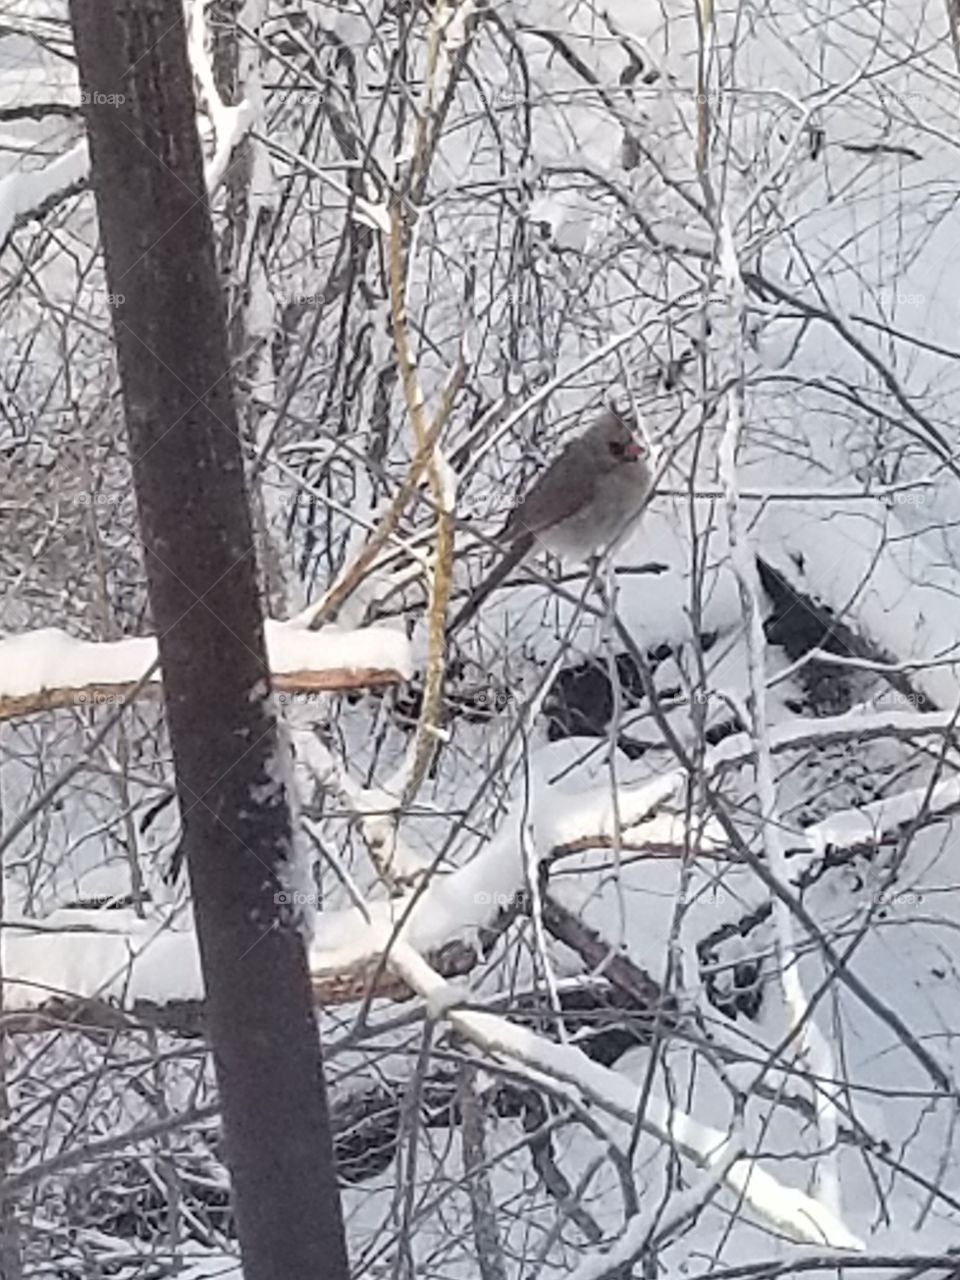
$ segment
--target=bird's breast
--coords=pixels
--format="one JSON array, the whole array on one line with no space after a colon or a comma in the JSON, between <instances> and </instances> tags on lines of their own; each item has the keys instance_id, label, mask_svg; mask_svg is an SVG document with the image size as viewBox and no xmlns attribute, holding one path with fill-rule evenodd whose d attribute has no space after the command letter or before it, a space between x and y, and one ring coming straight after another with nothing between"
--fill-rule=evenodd
<instances>
[{"instance_id":1,"label":"bird's breast","mask_svg":"<svg viewBox=\"0 0 960 1280\"><path fill-rule=\"evenodd\" d=\"M642 511L649 489L647 473L631 462L603 475L597 481L591 501L581 511L558 524L541 538L553 554L566 558L586 559L604 550L627 533Z\"/></svg>"}]
</instances>

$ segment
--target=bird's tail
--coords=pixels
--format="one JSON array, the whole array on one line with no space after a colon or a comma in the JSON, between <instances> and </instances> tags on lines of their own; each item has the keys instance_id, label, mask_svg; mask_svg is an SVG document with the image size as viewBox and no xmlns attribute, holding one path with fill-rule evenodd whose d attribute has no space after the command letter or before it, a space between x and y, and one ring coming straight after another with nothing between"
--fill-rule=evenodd
<instances>
[{"instance_id":1,"label":"bird's tail","mask_svg":"<svg viewBox=\"0 0 960 1280\"><path fill-rule=\"evenodd\" d=\"M447 627L447 639L451 638L470 621L490 594L499 587L528 554L533 545L534 537L533 533L525 533L513 540L509 548L504 552L496 565L467 599Z\"/></svg>"}]
</instances>

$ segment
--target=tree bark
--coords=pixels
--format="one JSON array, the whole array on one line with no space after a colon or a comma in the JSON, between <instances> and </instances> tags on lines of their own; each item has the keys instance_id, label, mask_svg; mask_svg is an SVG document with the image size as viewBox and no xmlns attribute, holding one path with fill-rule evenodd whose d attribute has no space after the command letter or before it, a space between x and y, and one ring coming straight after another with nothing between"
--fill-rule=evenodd
<instances>
[{"instance_id":1,"label":"tree bark","mask_svg":"<svg viewBox=\"0 0 960 1280\"><path fill-rule=\"evenodd\" d=\"M19 1227L14 1196L2 1195L3 1184L11 1174L16 1161L15 1143L9 1132L11 1106L8 1091L8 1055L11 1051L7 1020L4 1015L3 948L3 922L5 905L2 861L0 857L0 1280L21 1280L22 1275ZM4 816L0 810L0 828Z\"/></svg>"},{"instance_id":2,"label":"tree bark","mask_svg":"<svg viewBox=\"0 0 960 1280\"><path fill-rule=\"evenodd\" d=\"M345 1280L348 1271L324 1088L319 1037L313 1014L304 944L291 908L277 901L291 859L291 828L277 728L270 697L256 565L227 351L226 321L206 192L180 0L70 0L91 150L93 174L153 618L158 637L166 708L206 991L207 1024L216 1066L245 1276L250 1280Z\"/></svg>"}]
</instances>

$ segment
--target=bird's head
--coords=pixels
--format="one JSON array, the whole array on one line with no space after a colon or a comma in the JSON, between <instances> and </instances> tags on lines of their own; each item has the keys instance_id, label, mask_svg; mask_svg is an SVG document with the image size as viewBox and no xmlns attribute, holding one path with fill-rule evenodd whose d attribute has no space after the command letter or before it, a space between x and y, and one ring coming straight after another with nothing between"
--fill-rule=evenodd
<instances>
[{"instance_id":1,"label":"bird's head","mask_svg":"<svg viewBox=\"0 0 960 1280\"><path fill-rule=\"evenodd\" d=\"M622 415L611 406L587 433L587 437L596 448L602 466L611 470L622 464L642 462L649 460L649 449L636 428L635 420L630 416Z\"/></svg>"}]
</instances>

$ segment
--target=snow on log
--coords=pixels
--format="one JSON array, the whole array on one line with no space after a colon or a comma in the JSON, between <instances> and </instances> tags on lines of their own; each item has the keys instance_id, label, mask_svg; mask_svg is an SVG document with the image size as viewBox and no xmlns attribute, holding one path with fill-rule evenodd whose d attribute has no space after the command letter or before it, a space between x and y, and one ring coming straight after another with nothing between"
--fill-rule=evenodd
<instances>
[{"instance_id":1,"label":"snow on log","mask_svg":"<svg viewBox=\"0 0 960 1280\"><path fill-rule=\"evenodd\" d=\"M757 544L764 559L785 579L794 593L828 609L834 618L843 620L877 652L887 654L900 663L918 662L910 683L937 707L953 707L960 698L960 651L957 640L956 607L960 578L944 555L929 551L923 538L911 537L903 521L879 501L847 504L827 500L802 504L770 503L758 523Z\"/></svg>"},{"instance_id":2,"label":"snow on log","mask_svg":"<svg viewBox=\"0 0 960 1280\"><path fill-rule=\"evenodd\" d=\"M0 639L0 721L61 707L117 701L136 687L156 658L156 643L152 637L133 637L102 643L80 640L57 628L48 628ZM270 620L266 624L266 640L274 690L281 692L321 692L396 684L410 677L412 666L408 641L401 631L381 625L353 631L329 627L313 633L301 625ZM159 672L151 680L151 687L158 688Z\"/></svg>"},{"instance_id":3,"label":"snow on log","mask_svg":"<svg viewBox=\"0 0 960 1280\"><path fill-rule=\"evenodd\" d=\"M61 1027L151 1025L187 1035L202 1035L204 996L195 931L177 920L177 912L155 911L143 919L128 909L105 911L64 908L41 920L11 921L2 932L5 1032L33 1031ZM318 1007L356 1002L368 994L398 1002L412 998L411 988L376 955L335 969L314 970L310 978ZM446 978L463 977L478 963L475 950L465 943L454 941L430 951L429 963Z\"/></svg>"},{"instance_id":4,"label":"snow on log","mask_svg":"<svg viewBox=\"0 0 960 1280\"><path fill-rule=\"evenodd\" d=\"M168 1000L201 1000L203 989L195 932L177 923L176 915L166 912L139 918L132 910L122 909L107 912L64 908L39 921L20 921L7 923L2 935L5 1017L14 1011L36 1010L53 1001L76 1000L121 1001L129 1008L136 999L161 1004Z\"/></svg>"}]
</instances>

